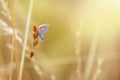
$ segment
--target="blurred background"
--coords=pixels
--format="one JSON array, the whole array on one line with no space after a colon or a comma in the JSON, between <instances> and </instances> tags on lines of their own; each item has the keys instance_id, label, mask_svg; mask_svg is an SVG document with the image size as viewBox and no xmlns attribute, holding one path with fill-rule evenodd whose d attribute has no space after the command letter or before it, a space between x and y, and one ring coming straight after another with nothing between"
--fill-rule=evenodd
<instances>
[{"instance_id":1,"label":"blurred background","mask_svg":"<svg viewBox=\"0 0 120 80\"><path fill-rule=\"evenodd\" d=\"M20 63L23 47L24 37L26 30L26 26L28 19L29 8L32 12L30 19L29 29L27 42L26 47L24 65L23 69L22 80L120 80L120 40L120 4L120 0L0 0L0 80L10 80L9 75L10 77L10 70L12 70L12 80L17 80L18 77L17 70L16 54L18 54L19 65L21 65ZM35 23L39 25L44 24L49 24L50 26L44 41L40 41L37 47L32 47L33 37L32 38L33 31L33 27L32 27ZM13 53L13 60L12 67L10 68L12 51L14 48L12 45L14 30L16 34L15 37L15 41L17 44L15 47L15 51L17 51ZM30 56L30 52L31 48L35 50L35 54L32 59ZM14 16L16 22L15 29L13 29L13 23ZM16 12L13 17L11 13L14 9ZM15 1L17 1L14 8Z\"/></svg>"}]
</instances>

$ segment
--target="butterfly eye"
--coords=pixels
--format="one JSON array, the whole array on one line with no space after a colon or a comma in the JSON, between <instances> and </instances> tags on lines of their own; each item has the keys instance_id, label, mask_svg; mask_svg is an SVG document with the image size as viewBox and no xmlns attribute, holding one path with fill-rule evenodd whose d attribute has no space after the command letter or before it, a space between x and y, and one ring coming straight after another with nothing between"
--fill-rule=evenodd
<instances>
[{"instance_id":1,"label":"butterfly eye","mask_svg":"<svg viewBox=\"0 0 120 80\"><path fill-rule=\"evenodd\" d=\"M36 51L32 50L30 52L30 57L32 58L34 56L35 52Z\"/></svg>"}]
</instances>

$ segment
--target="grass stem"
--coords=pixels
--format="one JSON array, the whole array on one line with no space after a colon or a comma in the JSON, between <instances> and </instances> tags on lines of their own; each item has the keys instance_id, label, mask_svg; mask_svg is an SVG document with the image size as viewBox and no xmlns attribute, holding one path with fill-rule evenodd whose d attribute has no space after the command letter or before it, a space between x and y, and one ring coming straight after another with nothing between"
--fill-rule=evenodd
<instances>
[{"instance_id":1,"label":"grass stem","mask_svg":"<svg viewBox=\"0 0 120 80\"><path fill-rule=\"evenodd\" d=\"M20 75L19 73L20 77L19 75L19 80L22 80L22 75L24 63L25 55L26 48L28 37L29 30L30 24L30 20L32 12L33 2L33 0L30 0L29 8L28 13L27 21L26 26L24 40L23 47L21 60L20 67Z\"/></svg>"}]
</instances>

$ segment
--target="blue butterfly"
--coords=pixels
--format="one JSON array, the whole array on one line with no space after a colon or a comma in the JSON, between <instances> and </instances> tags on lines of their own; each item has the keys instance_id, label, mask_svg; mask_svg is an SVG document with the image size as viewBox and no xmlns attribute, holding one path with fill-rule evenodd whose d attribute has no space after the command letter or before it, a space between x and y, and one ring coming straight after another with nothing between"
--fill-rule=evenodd
<instances>
[{"instance_id":1,"label":"blue butterfly","mask_svg":"<svg viewBox=\"0 0 120 80\"><path fill-rule=\"evenodd\" d=\"M42 42L44 39L44 37L48 30L49 26L49 24L42 24L44 25L40 25L38 31L39 29L39 37Z\"/></svg>"}]
</instances>

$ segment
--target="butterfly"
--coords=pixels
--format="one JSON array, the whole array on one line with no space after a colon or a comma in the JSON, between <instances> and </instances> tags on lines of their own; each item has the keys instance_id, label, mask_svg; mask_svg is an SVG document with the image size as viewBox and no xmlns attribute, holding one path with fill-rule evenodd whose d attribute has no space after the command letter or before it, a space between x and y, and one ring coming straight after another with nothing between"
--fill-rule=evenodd
<instances>
[{"instance_id":1,"label":"butterfly","mask_svg":"<svg viewBox=\"0 0 120 80\"><path fill-rule=\"evenodd\" d=\"M48 30L49 26L49 24L44 24L40 25L38 29L39 33L39 37L42 42L44 39L44 37Z\"/></svg>"}]
</instances>

